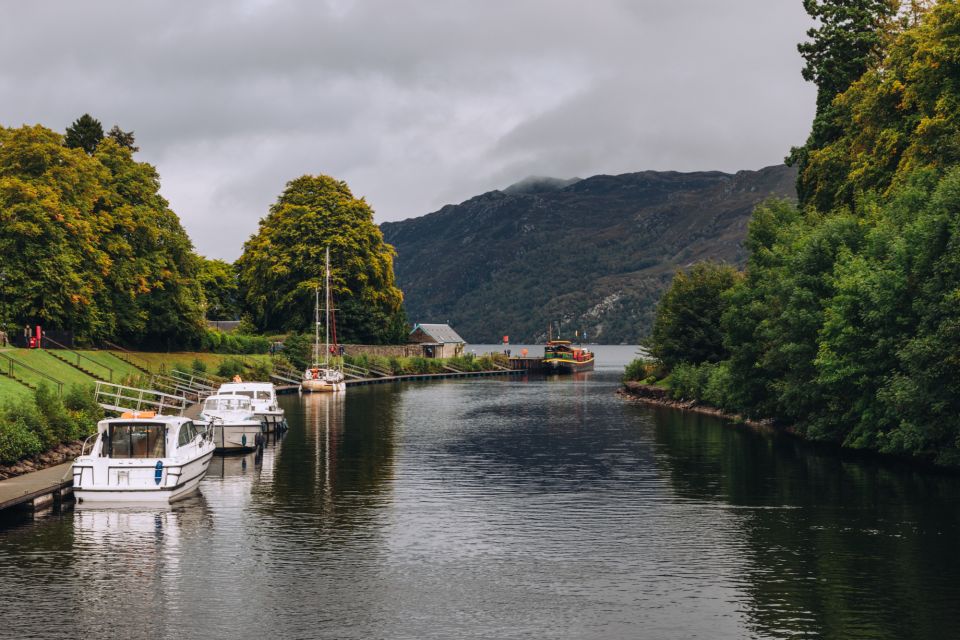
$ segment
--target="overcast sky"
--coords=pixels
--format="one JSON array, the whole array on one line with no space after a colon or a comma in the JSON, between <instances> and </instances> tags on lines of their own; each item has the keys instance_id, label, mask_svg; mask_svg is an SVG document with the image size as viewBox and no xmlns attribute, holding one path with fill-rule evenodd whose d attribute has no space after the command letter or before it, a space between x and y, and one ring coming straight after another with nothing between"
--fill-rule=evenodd
<instances>
[{"instance_id":1,"label":"overcast sky","mask_svg":"<svg viewBox=\"0 0 960 640\"><path fill-rule=\"evenodd\" d=\"M377 222L415 217L532 175L567 177L646 170L750 170L781 162L790 146L804 142L814 110L815 88L802 80L796 44L811 25L800 0L217 0L200 2L77 1L3 2L0 23L0 125L41 124L61 131L85 111L110 126L136 131L140 159L158 166L163 189L201 254L233 260L288 180L306 173L325 173L344 180L375 209Z\"/></svg>"}]
</instances>

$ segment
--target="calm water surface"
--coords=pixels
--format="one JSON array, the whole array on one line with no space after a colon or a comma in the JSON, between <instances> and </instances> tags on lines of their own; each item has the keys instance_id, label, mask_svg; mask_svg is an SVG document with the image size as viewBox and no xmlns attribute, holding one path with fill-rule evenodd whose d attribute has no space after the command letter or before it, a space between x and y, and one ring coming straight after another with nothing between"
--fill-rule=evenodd
<instances>
[{"instance_id":1,"label":"calm water surface","mask_svg":"<svg viewBox=\"0 0 960 640\"><path fill-rule=\"evenodd\" d=\"M282 399L293 428L261 456L216 458L199 494L168 509L70 510L32 519L8 517L0 523L0 637L9 638L841 638L960 638L960 478L843 457L798 443L725 426L718 420L642 408L614 396L618 373L634 348L599 349L603 369L579 378L481 379L351 389L342 399L318 395Z\"/></svg>"}]
</instances>

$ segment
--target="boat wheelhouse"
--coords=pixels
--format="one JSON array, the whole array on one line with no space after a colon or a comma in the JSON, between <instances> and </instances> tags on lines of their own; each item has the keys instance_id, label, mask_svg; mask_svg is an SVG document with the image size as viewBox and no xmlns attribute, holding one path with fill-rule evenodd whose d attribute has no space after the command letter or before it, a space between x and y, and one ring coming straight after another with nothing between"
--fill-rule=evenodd
<instances>
[{"instance_id":1,"label":"boat wheelhouse","mask_svg":"<svg viewBox=\"0 0 960 640\"><path fill-rule=\"evenodd\" d=\"M85 442L83 450L73 464L74 494L79 502L171 502L185 496L195 490L206 473L214 451L214 445L205 425L197 424L185 417L156 415L151 412L130 412L116 418L103 420L98 423L97 433Z\"/></svg>"},{"instance_id":2,"label":"boat wheelhouse","mask_svg":"<svg viewBox=\"0 0 960 640\"><path fill-rule=\"evenodd\" d=\"M216 395L231 395L244 396L249 398L255 414L265 422L268 432L285 429L286 425L284 410L279 407L275 388L273 384L268 382L232 382L222 384L218 390Z\"/></svg>"},{"instance_id":3,"label":"boat wheelhouse","mask_svg":"<svg viewBox=\"0 0 960 640\"><path fill-rule=\"evenodd\" d=\"M227 394L216 394L205 398L199 418L209 424L214 444L218 453L249 451L256 449L261 443L266 429L264 421L256 415L251 399L245 395Z\"/></svg>"},{"instance_id":4,"label":"boat wheelhouse","mask_svg":"<svg viewBox=\"0 0 960 640\"><path fill-rule=\"evenodd\" d=\"M549 340L545 346L543 362L544 367L548 372L557 373L571 373L594 370L594 354L581 346L575 346L568 340Z\"/></svg>"}]
</instances>

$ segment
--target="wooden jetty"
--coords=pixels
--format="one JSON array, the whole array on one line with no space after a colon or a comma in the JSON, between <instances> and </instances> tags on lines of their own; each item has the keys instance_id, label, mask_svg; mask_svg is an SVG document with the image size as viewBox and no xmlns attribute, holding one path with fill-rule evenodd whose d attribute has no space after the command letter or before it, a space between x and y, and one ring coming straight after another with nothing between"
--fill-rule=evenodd
<instances>
[{"instance_id":1,"label":"wooden jetty","mask_svg":"<svg viewBox=\"0 0 960 640\"><path fill-rule=\"evenodd\" d=\"M73 478L71 461L56 466L7 479L0 482L0 512L13 507L20 507L35 510L48 506L72 493Z\"/></svg>"},{"instance_id":2,"label":"wooden jetty","mask_svg":"<svg viewBox=\"0 0 960 640\"><path fill-rule=\"evenodd\" d=\"M509 358L510 368L514 370L519 370L524 373L542 373L547 371L547 368L544 364L542 357L516 357L512 356Z\"/></svg>"}]
</instances>

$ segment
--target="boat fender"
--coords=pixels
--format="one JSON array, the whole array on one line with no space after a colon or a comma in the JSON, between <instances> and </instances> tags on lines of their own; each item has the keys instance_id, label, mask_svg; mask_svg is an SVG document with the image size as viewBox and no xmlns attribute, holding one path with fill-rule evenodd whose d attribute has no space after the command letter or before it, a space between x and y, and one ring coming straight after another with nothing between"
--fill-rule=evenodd
<instances>
[{"instance_id":1,"label":"boat fender","mask_svg":"<svg viewBox=\"0 0 960 640\"><path fill-rule=\"evenodd\" d=\"M163 465L162 461L158 460L155 466L155 484L159 485L161 483L163 471Z\"/></svg>"},{"instance_id":2,"label":"boat fender","mask_svg":"<svg viewBox=\"0 0 960 640\"><path fill-rule=\"evenodd\" d=\"M247 438L246 434L243 434L242 437L241 442L243 444L241 445L245 447L247 443Z\"/></svg>"}]
</instances>

